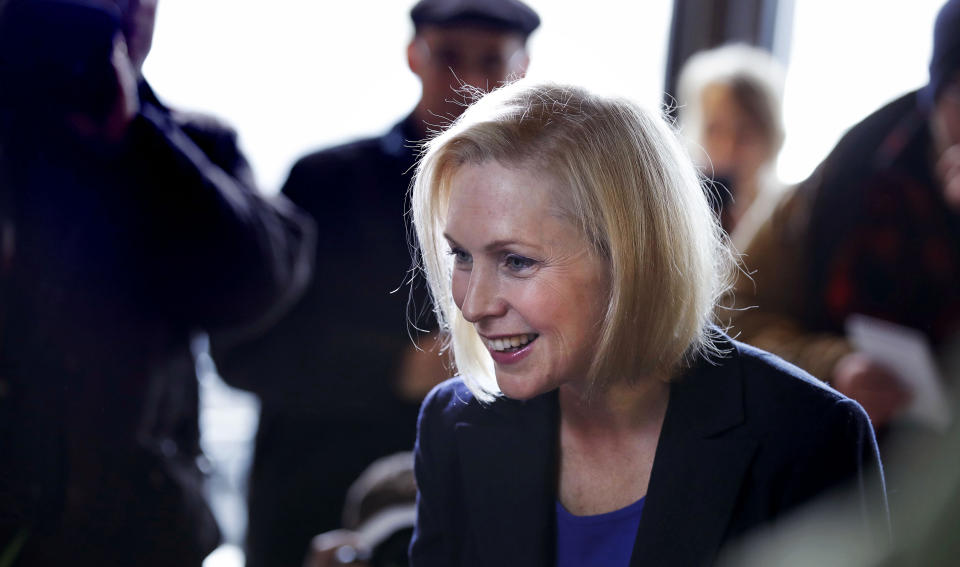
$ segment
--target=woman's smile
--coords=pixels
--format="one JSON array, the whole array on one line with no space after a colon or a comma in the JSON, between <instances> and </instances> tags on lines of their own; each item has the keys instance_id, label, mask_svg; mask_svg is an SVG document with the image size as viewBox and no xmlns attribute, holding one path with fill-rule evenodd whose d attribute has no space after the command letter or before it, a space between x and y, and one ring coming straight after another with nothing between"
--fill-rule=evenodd
<instances>
[{"instance_id":1,"label":"woman's smile","mask_svg":"<svg viewBox=\"0 0 960 567\"><path fill-rule=\"evenodd\" d=\"M498 364L514 364L526 358L533 348L535 341L539 335L534 333L504 336L496 338L488 338L481 335L481 337L495 363Z\"/></svg>"},{"instance_id":2,"label":"woman's smile","mask_svg":"<svg viewBox=\"0 0 960 567\"><path fill-rule=\"evenodd\" d=\"M537 338L538 334L533 333L529 334L523 334L507 336L496 338L481 337L489 350L497 352L514 352L527 345Z\"/></svg>"}]
</instances>

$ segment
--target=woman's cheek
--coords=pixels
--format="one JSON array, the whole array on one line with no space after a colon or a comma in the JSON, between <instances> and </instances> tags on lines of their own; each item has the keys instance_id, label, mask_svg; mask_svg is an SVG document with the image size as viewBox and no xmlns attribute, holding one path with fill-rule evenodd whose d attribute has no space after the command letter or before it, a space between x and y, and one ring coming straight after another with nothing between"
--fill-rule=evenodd
<instances>
[{"instance_id":1,"label":"woman's cheek","mask_svg":"<svg viewBox=\"0 0 960 567\"><path fill-rule=\"evenodd\" d=\"M454 270L452 278L452 293L454 301L458 309L462 309L463 302L468 282L468 276L459 270Z\"/></svg>"}]
</instances>

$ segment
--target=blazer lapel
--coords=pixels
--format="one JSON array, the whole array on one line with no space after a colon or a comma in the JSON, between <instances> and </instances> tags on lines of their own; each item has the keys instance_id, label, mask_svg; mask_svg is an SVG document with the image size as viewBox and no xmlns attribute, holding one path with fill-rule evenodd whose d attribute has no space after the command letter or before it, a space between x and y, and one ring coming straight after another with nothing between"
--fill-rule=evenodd
<instances>
[{"instance_id":1,"label":"blazer lapel","mask_svg":"<svg viewBox=\"0 0 960 567\"><path fill-rule=\"evenodd\" d=\"M747 470L757 447L755 440L722 437L723 432L744 422L742 382L735 346L727 343L733 354L716 365L702 363L672 385L668 409L657 450L643 513L630 565L701 565L711 563L719 549Z\"/></svg>"},{"instance_id":2,"label":"blazer lapel","mask_svg":"<svg viewBox=\"0 0 960 567\"><path fill-rule=\"evenodd\" d=\"M487 422L461 423L456 426L457 443L462 470L464 497L471 523L469 528L476 544L476 565L553 565L556 446L557 442L556 397L555 392L524 403L501 398L488 409Z\"/></svg>"}]
</instances>

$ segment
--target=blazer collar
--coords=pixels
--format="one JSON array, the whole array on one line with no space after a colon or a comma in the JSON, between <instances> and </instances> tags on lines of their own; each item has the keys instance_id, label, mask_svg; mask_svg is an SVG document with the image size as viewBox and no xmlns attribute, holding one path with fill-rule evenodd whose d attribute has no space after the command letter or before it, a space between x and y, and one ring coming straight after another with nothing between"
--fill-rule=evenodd
<instances>
[{"instance_id":1,"label":"blazer collar","mask_svg":"<svg viewBox=\"0 0 960 567\"><path fill-rule=\"evenodd\" d=\"M470 520L468 528L477 546L469 552L476 554L474 563L478 565L553 565L555 533L553 514L556 497L556 460L558 440L557 393L553 392L525 402L500 398L482 412L483 419L455 425L463 481L464 499Z\"/></svg>"},{"instance_id":2,"label":"blazer collar","mask_svg":"<svg viewBox=\"0 0 960 567\"><path fill-rule=\"evenodd\" d=\"M756 441L722 435L744 421L743 388L738 354L732 341L724 343L729 355L712 363L703 359L671 385L670 399L656 455L631 564L635 566L668 564L689 565L708 563L717 555L746 472L756 449ZM455 425L465 500L478 565L550 565L554 564L558 409L556 391L526 402L499 399L481 413L481 418Z\"/></svg>"},{"instance_id":3,"label":"blazer collar","mask_svg":"<svg viewBox=\"0 0 960 567\"><path fill-rule=\"evenodd\" d=\"M710 361L702 360L671 386L671 397L660 438L631 565L697 565L710 563L718 551L729 523L748 467L756 450L757 441L723 434L744 422L743 387L738 351L731 341L721 346L730 352L724 359Z\"/></svg>"}]
</instances>

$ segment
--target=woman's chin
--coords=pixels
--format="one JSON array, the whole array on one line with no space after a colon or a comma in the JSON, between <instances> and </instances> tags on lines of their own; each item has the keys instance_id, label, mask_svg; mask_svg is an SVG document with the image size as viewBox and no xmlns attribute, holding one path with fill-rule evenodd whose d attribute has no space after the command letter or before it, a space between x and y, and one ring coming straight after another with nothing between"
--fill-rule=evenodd
<instances>
[{"instance_id":1,"label":"woman's chin","mask_svg":"<svg viewBox=\"0 0 960 567\"><path fill-rule=\"evenodd\" d=\"M502 376L498 375L497 380L498 386L505 397L516 400L527 400L538 396L552 389L536 382L528 378L509 376Z\"/></svg>"}]
</instances>

